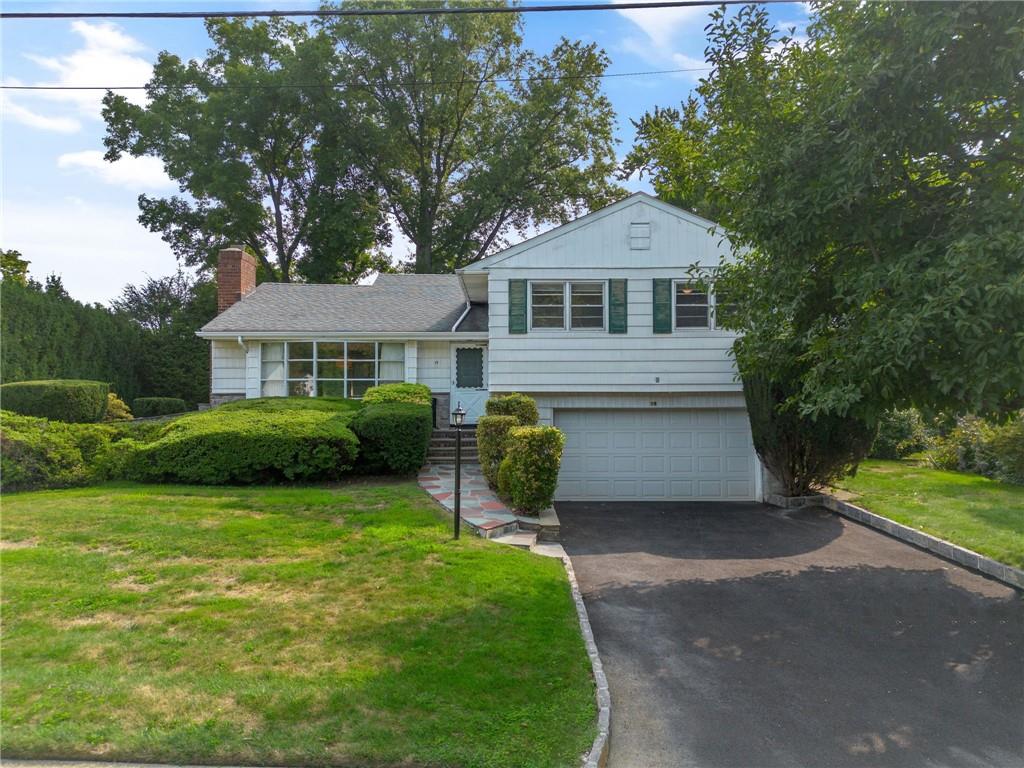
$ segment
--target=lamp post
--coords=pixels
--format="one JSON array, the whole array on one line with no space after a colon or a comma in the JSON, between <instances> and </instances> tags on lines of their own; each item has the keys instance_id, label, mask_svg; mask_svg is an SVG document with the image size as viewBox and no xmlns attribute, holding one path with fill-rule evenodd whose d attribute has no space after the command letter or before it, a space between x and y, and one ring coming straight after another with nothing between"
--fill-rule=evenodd
<instances>
[{"instance_id":1,"label":"lamp post","mask_svg":"<svg viewBox=\"0 0 1024 768\"><path fill-rule=\"evenodd\" d=\"M455 426L456 436L455 476L454 497L454 539L458 540L460 536L461 518L461 433L466 413L461 406L461 402L457 402L457 409L452 413L452 420Z\"/></svg>"}]
</instances>

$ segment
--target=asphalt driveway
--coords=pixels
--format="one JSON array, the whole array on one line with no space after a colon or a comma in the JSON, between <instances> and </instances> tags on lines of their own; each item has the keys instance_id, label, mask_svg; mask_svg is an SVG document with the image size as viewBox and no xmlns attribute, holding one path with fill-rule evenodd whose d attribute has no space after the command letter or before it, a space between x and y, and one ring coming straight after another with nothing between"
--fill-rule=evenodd
<instances>
[{"instance_id":1,"label":"asphalt driveway","mask_svg":"<svg viewBox=\"0 0 1024 768\"><path fill-rule=\"evenodd\" d=\"M1013 590L821 509L786 512L758 504L559 503L562 541L574 564L610 683L613 707L610 768L824 766L990 766L1000 768L1024 767L1024 601Z\"/></svg>"}]
</instances>

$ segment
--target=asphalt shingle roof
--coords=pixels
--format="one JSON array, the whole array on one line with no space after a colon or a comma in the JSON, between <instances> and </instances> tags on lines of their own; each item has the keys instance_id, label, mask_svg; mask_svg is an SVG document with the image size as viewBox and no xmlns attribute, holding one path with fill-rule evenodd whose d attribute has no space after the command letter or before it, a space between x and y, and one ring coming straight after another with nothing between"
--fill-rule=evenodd
<instances>
[{"instance_id":1,"label":"asphalt shingle roof","mask_svg":"<svg viewBox=\"0 0 1024 768\"><path fill-rule=\"evenodd\" d=\"M202 328L203 332L303 332L328 333L340 332L399 333L449 332L466 310L466 298L457 275L396 274L378 276L373 285L354 285L263 283L250 294L223 312Z\"/></svg>"}]
</instances>

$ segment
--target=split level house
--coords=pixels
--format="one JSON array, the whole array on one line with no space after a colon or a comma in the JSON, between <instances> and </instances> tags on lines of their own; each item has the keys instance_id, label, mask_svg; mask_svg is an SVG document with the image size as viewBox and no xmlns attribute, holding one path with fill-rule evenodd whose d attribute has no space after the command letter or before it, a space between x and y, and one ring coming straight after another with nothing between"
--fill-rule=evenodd
<instances>
[{"instance_id":1,"label":"split level house","mask_svg":"<svg viewBox=\"0 0 1024 768\"><path fill-rule=\"evenodd\" d=\"M557 500L757 500L763 496L762 470L754 452L741 387L730 351L736 334L717 327L713 271L731 252L710 222L641 192L483 259L451 275L381 274L372 285L255 284L255 260L239 248L222 251L218 271L220 314L198 333L212 345L211 403L234 399L291 395L359 397L374 384L405 381L426 384L435 397L437 428L447 427L450 411L460 403L474 424L490 394L521 391L536 399L542 422L564 430L566 443L556 496ZM705 268L711 280L693 283L691 266Z\"/></svg>"}]
</instances>

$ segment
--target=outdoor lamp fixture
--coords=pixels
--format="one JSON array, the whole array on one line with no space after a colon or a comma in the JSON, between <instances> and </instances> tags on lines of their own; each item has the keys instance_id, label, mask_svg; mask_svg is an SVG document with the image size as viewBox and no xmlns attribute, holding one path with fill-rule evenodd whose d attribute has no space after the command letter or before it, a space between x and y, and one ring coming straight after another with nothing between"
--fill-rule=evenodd
<instances>
[{"instance_id":1,"label":"outdoor lamp fixture","mask_svg":"<svg viewBox=\"0 0 1024 768\"><path fill-rule=\"evenodd\" d=\"M456 410L451 415L456 431L455 483L454 492L454 539L458 540L460 536L461 518L461 433L466 413L458 401Z\"/></svg>"}]
</instances>

